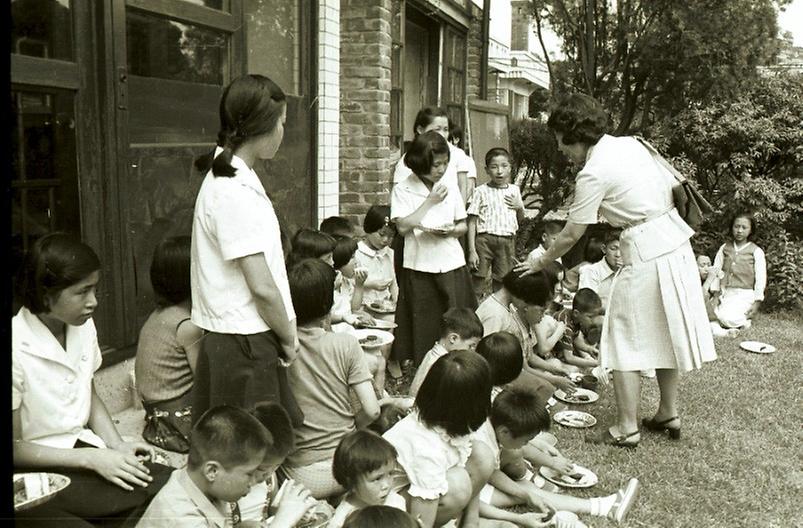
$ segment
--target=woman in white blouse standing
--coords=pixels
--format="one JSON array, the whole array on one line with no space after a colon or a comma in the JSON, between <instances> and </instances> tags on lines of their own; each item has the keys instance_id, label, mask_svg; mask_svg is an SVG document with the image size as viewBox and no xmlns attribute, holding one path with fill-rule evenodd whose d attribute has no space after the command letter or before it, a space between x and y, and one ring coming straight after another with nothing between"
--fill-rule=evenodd
<instances>
[{"instance_id":1,"label":"woman in white blouse standing","mask_svg":"<svg viewBox=\"0 0 803 528\"><path fill-rule=\"evenodd\" d=\"M582 168L576 178L575 198L566 225L551 248L536 261L520 264L518 271L533 272L566 253L584 233L588 225L597 223L598 213L614 227L623 229L620 243L623 265L612 285L600 346L602 367L612 369L617 406L617 421L601 436L587 439L593 443L603 443L624 447L635 447L641 439L637 417L640 394L640 370L656 369L661 401L653 418L641 421L651 431L668 432L673 439L679 438L681 423L678 408L678 372L701 368L703 362L715 359L714 343L708 323L695 258L689 240L694 232L682 219L673 205L673 177L657 164L647 149L636 138L605 135L607 115L597 101L587 95L573 94L563 99L549 117L548 125L555 135L560 151Z\"/></svg>"}]
</instances>

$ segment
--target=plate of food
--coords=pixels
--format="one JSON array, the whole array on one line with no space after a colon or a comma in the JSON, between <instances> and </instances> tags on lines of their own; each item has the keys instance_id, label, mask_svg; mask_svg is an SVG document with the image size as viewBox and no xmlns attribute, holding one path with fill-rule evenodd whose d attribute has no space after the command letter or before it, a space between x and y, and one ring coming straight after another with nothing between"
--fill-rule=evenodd
<instances>
[{"instance_id":1,"label":"plate of food","mask_svg":"<svg viewBox=\"0 0 803 528\"><path fill-rule=\"evenodd\" d=\"M15 511L19 511L26 510L46 502L51 499L59 492L65 488L70 484L70 479L66 476L54 473L35 472L37 473L21 473L13 475L14 503L14 507Z\"/></svg>"},{"instance_id":2,"label":"plate of food","mask_svg":"<svg viewBox=\"0 0 803 528\"><path fill-rule=\"evenodd\" d=\"M360 328L383 330L387 331L395 329L397 326L397 324L393 322L380 319L374 319L373 323L361 323Z\"/></svg>"},{"instance_id":3,"label":"plate of food","mask_svg":"<svg viewBox=\"0 0 803 528\"><path fill-rule=\"evenodd\" d=\"M586 428L593 427L597 422L596 418L592 415L586 412L570 410L558 411L553 416L553 420L557 423L564 426L576 428Z\"/></svg>"},{"instance_id":4,"label":"plate of food","mask_svg":"<svg viewBox=\"0 0 803 528\"><path fill-rule=\"evenodd\" d=\"M554 396L558 399L564 402L574 404L587 404L595 402L599 399L599 395L595 392L591 390L582 388L578 388L568 394L561 389L555 391Z\"/></svg>"},{"instance_id":5,"label":"plate of food","mask_svg":"<svg viewBox=\"0 0 803 528\"><path fill-rule=\"evenodd\" d=\"M590 470L580 465L574 464L570 473L563 475L551 467L541 466L539 473L547 480L559 486L569 488L587 488L598 484L598 477Z\"/></svg>"},{"instance_id":6,"label":"plate of food","mask_svg":"<svg viewBox=\"0 0 803 528\"><path fill-rule=\"evenodd\" d=\"M378 348L389 344L393 342L394 338L393 334L381 330L369 329L360 329L355 330L354 334L358 339L361 346L366 349Z\"/></svg>"},{"instance_id":7,"label":"plate of food","mask_svg":"<svg viewBox=\"0 0 803 528\"><path fill-rule=\"evenodd\" d=\"M740 347L745 350L749 352L761 354L768 354L776 352L777 348L764 342L754 341L744 341L740 343Z\"/></svg>"},{"instance_id":8,"label":"plate of food","mask_svg":"<svg viewBox=\"0 0 803 528\"><path fill-rule=\"evenodd\" d=\"M396 308L395 303L389 300L382 301L374 301L365 305L369 309L375 313L384 314L394 313Z\"/></svg>"}]
</instances>

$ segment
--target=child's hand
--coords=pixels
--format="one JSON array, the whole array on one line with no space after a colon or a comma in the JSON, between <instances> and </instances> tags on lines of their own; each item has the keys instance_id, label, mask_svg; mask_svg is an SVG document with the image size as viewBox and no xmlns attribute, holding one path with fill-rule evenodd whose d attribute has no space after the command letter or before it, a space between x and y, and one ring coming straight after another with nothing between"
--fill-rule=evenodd
<instances>
[{"instance_id":1,"label":"child's hand","mask_svg":"<svg viewBox=\"0 0 803 528\"><path fill-rule=\"evenodd\" d=\"M527 491L527 503L532 509L539 510L544 513L548 513L552 511L552 509L547 503L543 501L539 495L532 491Z\"/></svg>"},{"instance_id":2,"label":"child's hand","mask_svg":"<svg viewBox=\"0 0 803 528\"><path fill-rule=\"evenodd\" d=\"M557 471L563 475L566 475L574 472L574 466L572 462L562 456L553 456L547 465Z\"/></svg>"},{"instance_id":3,"label":"child's hand","mask_svg":"<svg viewBox=\"0 0 803 528\"><path fill-rule=\"evenodd\" d=\"M435 184L432 188L429 194L426 199L431 205L437 204L443 201L447 197L448 193L448 189L446 185L440 184Z\"/></svg>"},{"instance_id":4,"label":"child's hand","mask_svg":"<svg viewBox=\"0 0 803 528\"><path fill-rule=\"evenodd\" d=\"M520 194L519 193L507 195L504 198L505 203L508 208L515 210L519 210L524 209L524 205Z\"/></svg>"},{"instance_id":5,"label":"child's hand","mask_svg":"<svg viewBox=\"0 0 803 528\"><path fill-rule=\"evenodd\" d=\"M276 497L277 511L271 526L277 528L294 527L309 510L315 506L316 500L310 495L310 491L305 488L302 484L298 483L291 479L287 479L281 487Z\"/></svg>"},{"instance_id":6,"label":"child's hand","mask_svg":"<svg viewBox=\"0 0 803 528\"><path fill-rule=\"evenodd\" d=\"M107 480L128 491L133 491L133 485L147 488L152 479L146 466L139 460L133 452L126 453L113 449L92 449L91 454L88 458L89 468L97 473Z\"/></svg>"},{"instance_id":7,"label":"child's hand","mask_svg":"<svg viewBox=\"0 0 803 528\"><path fill-rule=\"evenodd\" d=\"M527 528L542 528L550 525L551 519L549 515L545 513L527 512L519 515L517 522L518 525Z\"/></svg>"},{"instance_id":8,"label":"child's hand","mask_svg":"<svg viewBox=\"0 0 803 528\"><path fill-rule=\"evenodd\" d=\"M577 387L575 383L570 379L559 375L555 375L550 377L549 381L559 389L563 390L567 394L572 394Z\"/></svg>"},{"instance_id":9,"label":"child's hand","mask_svg":"<svg viewBox=\"0 0 803 528\"><path fill-rule=\"evenodd\" d=\"M479 266L479 258L476 250L470 250L468 254L468 260L469 268L473 271L477 271Z\"/></svg>"},{"instance_id":10,"label":"child's hand","mask_svg":"<svg viewBox=\"0 0 803 528\"><path fill-rule=\"evenodd\" d=\"M375 279L373 280L366 280L364 284L365 288L377 290L384 290L388 288L392 283L392 279Z\"/></svg>"},{"instance_id":11,"label":"child's hand","mask_svg":"<svg viewBox=\"0 0 803 528\"><path fill-rule=\"evenodd\" d=\"M363 312L359 312L355 314L357 320L356 323L358 325L363 325L363 326L367 325L371 326L377 324L374 318L368 314Z\"/></svg>"},{"instance_id":12,"label":"child's hand","mask_svg":"<svg viewBox=\"0 0 803 528\"><path fill-rule=\"evenodd\" d=\"M368 273L365 268L355 268L354 273L355 284L359 286L363 286L366 282Z\"/></svg>"}]
</instances>

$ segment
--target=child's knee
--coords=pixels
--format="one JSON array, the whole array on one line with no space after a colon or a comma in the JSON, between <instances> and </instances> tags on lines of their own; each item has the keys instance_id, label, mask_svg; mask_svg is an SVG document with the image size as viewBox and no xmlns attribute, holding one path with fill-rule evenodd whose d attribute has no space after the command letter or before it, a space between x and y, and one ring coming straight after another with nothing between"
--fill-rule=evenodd
<instances>
[{"instance_id":1,"label":"child's knee","mask_svg":"<svg viewBox=\"0 0 803 528\"><path fill-rule=\"evenodd\" d=\"M449 514L455 515L464 509L473 495L472 482L467 470L459 467L454 467L447 471L448 492L440 499L440 507Z\"/></svg>"}]
</instances>

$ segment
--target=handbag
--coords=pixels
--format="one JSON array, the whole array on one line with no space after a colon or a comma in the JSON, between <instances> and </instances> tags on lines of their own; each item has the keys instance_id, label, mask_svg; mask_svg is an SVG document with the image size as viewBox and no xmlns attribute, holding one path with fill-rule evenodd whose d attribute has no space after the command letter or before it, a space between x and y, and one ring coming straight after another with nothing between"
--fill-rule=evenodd
<instances>
[{"instance_id":1,"label":"handbag","mask_svg":"<svg viewBox=\"0 0 803 528\"><path fill-rule=\"evenodd\" d=\"M181 453L189 453L189 435L192 425L192 407L188 406L171 410L161 409L157 406L144 404L146 411L145 424L142 435L147 442L166 450Z\"/></svg>"},{"instance_id":2,"label":"handbag","mask_svg":"<svg viewBox=\"0 0 803 528\"><path fill-rule=\"evenodd\" d=\"M700 193L693 182L689 180L676 169L648 142L640 136L634 136L650 153L655 161L673 175L676 181L672 188L674 204L680 216L695 232L702 224L705 216L713 211L713 207Z\"/></svg>"}]
</instances>

